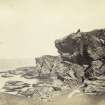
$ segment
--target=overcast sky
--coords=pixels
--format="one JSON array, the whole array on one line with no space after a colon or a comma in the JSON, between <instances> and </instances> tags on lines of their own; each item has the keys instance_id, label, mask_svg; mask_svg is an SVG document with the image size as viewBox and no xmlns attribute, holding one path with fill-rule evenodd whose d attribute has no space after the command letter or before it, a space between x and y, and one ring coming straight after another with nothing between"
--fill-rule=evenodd
<instances>
[{"instance_id":1,"label":"overcast sky","mask_svg":"<svg viewBox=\"0 0 105 105\"><path fill-rule=\"evenodd\" d=\"M39 56L47 54L56 55L57 53L56 49L54 45L54 40L58 38L60 38L72 32L74 32L79 28L83 31L88 31L97 28L105 28L105 0L0 0L0 58L32 58L36 56Z\"/></svg>"}]
</instances>

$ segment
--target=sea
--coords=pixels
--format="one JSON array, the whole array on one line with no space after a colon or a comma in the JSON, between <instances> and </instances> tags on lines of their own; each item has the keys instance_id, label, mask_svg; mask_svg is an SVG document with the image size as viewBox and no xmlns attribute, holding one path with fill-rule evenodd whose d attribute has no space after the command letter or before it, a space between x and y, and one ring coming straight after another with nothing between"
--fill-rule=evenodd
<instances>
[{"instance_id":1,"label":"sea","mask_svg":"<svg viewBox=\"0 0 105 105\"><path fill-rule=\"evenodd\" d=\"M35 59L33 58L22 58L24 59L20 58L22 59L18 58L20 59L0 59L0 71L14 70L17 68L22 67L31 67L35 66Z\"/></svg>"}]
</instances>

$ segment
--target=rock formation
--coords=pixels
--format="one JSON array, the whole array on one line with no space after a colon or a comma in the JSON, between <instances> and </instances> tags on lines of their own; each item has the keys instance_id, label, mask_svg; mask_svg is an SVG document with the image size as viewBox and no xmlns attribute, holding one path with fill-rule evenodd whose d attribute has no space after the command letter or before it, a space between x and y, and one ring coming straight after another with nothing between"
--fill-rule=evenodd
<instances>
[{"instance_id":1,"label":"rock formation","mask_svg":"<svg viewBox=\"0 0 105 105\"><path fill-rule=\"evenodd\" d=\"M88 65L87 69L85 69L85 72L88 72L90 68L92 72L91 65L92 67L92 61L101 60L103 62L104 62L105 56L105 30L103 29L99 30L95 30L88 32L79 32L73 33L67 36L66 37L55 41L55 45L58 50L59 54L60 52L61 57L63 60L64 61L68 61L76 63L83 66L84 65ZM90 74L87 73L86 76L88 77Z\"/></svg>"},{"instance_id":2,"label":"rock formation","mask_svg":"<svg viewBox=\"0 0 105 105\"><path fill-rule=\"evenodd\" d=\"M105 44L105 30L103 29L99 30L95 30L88 32L79 32L73 33L61 39L55 41L55 45L58 50L58 51L61 55L62 56L63 56L69 59L69 60L73 60L73 62L76 55L78 57L76 58L76 62L79 63L77 58L78 58L79 55L80 56L85 62L81 62L79 62L85 64L85 63L88 64L88 60L91 60L89 61L93 60L102 59L105 55L105 46L104 48Z\"/></svg>"},{"instance_id":3,"label":"rock formation","mask_svg":"<svg viewBox=\"0 0 105 105\"><path fill-rule=\"evenodd\" d=\"M75 33L73 33L61 39L59 39L55 41L55 45L59 52L62 59L62 62L71 62L75 63L84 67L87 67L84 70L84 92L88 92L91 93L93 92L97 94L98 93L104 93L104 85L101 83L104 82L105 68L104 70L105 64L105 29L101 29L99 30L95 30L88 32L81 32L79 31ZM78 67L77 70L78 72Z\"/></svg>"},{"instance_id":4,"label":"rock formation","mask_svg":"<svg viewBox=\"0 0 105 105\"><path fill-rule=\"evenodd\" d=\"M5 92L11 91L13 92L15 91L17 95L22 95L28 97L38 96L41 99L47 99L51 97L65 93L68 89L68 93L69 92L73 89L80 87L81 91L87 94L87 93L92 94L104 94L105 92L105 29L101 29L99 30L95 30L88 32L80 32L80 30L65 37L60 39L55 40L55 46L58 50L59 56L57 56L45 55L41 57L35 58L36 62L36 66L35 67L31 67L19 68L15 70L11 70L6 72L1 73L1 77L4 78L11 78L18 75L22 78L33 81L38 79L38 83L27 83L20 81L7 81L4 86L3 89L5 89Z\"/></svg>"}]
</instances>

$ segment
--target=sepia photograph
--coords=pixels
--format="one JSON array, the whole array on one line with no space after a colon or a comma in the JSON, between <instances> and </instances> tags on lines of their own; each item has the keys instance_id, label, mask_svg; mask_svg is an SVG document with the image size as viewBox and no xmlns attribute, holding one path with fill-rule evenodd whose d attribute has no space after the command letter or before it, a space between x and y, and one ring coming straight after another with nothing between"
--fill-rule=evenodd
<instances>
[{"instance_id":1,"label":"sepia photograph","mask_svg":"<svg viewBox=\"0 0 105 105\"><path fill-rule=\"evenodd\" d=\"M0 105L105 105L105 0L0 0Z\"/></svg>"}]
</instances>

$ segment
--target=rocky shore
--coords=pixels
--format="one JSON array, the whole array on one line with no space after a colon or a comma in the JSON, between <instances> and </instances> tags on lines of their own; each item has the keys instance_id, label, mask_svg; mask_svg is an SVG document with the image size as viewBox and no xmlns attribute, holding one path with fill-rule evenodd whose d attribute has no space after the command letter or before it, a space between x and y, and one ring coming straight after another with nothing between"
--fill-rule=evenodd
<instances>
[{"instance_id":1,"label":"rocky shore","mask_svg":"<svg viewBox=\"0 0 105 105\"><path fill-rule=\"evenodd\" d=\"M68 94L70 97L70 93L74 94L73 93L72 91L76 89L80 90L83 94L86 94L101 95L105 94L105 29L101 29L99 30L95 30L88 32L80 32L80 30L74 33L72 33L63 38L55 40L55 46L58 50L59 56L57 56L45 55L41 57L35 58L36 62L36 66L34 67L26 67L18 68L15 70L11 70L3 72L0 72L0 78L2 82L2 84L0 87L0 92L3 93L13 94L17 96L21 96L31 98L29 97L34 97L36 96L40 98L40 100L50 100L54 97L56 97L60 95Z\"/></svg>"}]
</instances>

